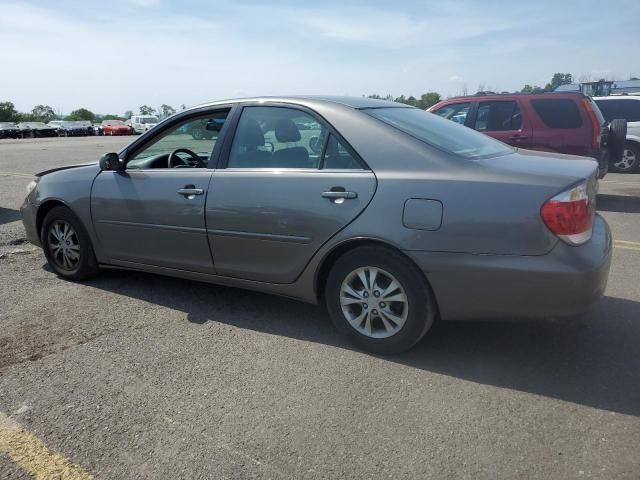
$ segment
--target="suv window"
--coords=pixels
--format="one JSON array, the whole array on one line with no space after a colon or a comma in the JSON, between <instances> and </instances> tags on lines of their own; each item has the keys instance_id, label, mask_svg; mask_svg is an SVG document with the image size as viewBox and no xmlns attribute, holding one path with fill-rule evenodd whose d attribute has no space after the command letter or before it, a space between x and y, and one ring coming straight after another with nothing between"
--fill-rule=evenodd
<instances>
[{"instance_id":1,"label":"suv window","mask_svg":"<svg viewBox=\"0 0 640 480\"><path fill-rule=\"evenodd\" d=\"M582 127L582 119L576 103L570 99L533 99L531 102L535 110L546 126L553 129L578 128Z\"/></svg>"},{"instance_id":2,"label":"suv window","mask_svg":"<svg viewBox=\"0 0 640 480\"><path fill-rule=\"evenodd\" d=\"M463 103L458 103L446 105L432 112L444 118L455 122L464 125L472 102L465 102Z\"/></svg>"},{"instance_id":3,"label":"suv window","mask_svg":"<svg viewBox=\"0 0 640 480\"><path fill-rule=\"evenodd\" d=\"M636 122L640 121L640 100L596 100L596 103L608 122L614 119L624 119L628 122Z\"/></svg>"},{"instance_id":4,"label":"suv window","mask_svg":"<svg viewBox=\"0 0 640 480\"><path fill-rule=\"evenodd\" d=\"M520 109L516 101L489 101L487 102L480 102L476 118L475 129L479 131L500 131L517 130L521 128L522 124L522 117Z\"/></svg>"}]
</instances>

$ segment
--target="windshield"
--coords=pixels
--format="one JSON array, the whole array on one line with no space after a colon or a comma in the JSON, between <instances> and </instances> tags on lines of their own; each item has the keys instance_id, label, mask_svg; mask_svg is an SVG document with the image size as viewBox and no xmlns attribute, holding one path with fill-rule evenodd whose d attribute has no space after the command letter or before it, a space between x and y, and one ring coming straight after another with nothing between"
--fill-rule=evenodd
<instances>
[{"instance_id":1,"label":"windshield","mask_svg":"<svg viewBox=\"0 0 640 480\"><path fill-rule=\"evenodd\" d=\"M124 122L123 122L119 120L104 120L102 123L102 125L124 125Z\"/></svg>"},{"instance_id":2,"label":"windshield","mask_svg":"<svg viewBox=\"0 0 640 480\"><path fill-rule=\"evenodd\" d=\"M25 126L31 128L49 128L46 124L39 122L25 122L27 123L23 123L20 125Z\"/></svg>"},{"instance_id":3,"label":"windshield","mask_svg":"<svg viewBox=\"0 0 640 480\"><path fill-rule=\"evenodd\" d=\"M0 128L14 127L14 129L16 125L12 123L8 122L0 122Z\"/></svg>"},{"instance_id":4,"label":"windshield","mask_svg":"<svg viewBox=\"0 0 640 480\"><path fill-rule=\"evenodd\" d=\"M467 159L479 159L508 154L512 152L512 148L483 134L435 115L416 108L392 108L374 108L362 109L363 112L388 124L434 147Z\"/></svg>"},{"instance_id":5,"label":"windshield","mask_svg":"<svg viewBox=\"0 0 640 480\"><path fill-rule=\"evenodd\" d=\"M156 124L160 121L155 117L144 117L139 119L139 123L144 124Z\"/></svg>"}]
</instances>

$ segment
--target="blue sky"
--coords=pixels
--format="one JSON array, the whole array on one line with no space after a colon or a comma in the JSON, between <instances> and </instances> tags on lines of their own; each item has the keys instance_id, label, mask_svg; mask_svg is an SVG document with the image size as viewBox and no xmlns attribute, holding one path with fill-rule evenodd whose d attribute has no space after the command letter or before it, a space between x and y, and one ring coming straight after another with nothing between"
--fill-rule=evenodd
<instances>
[{"instance_id":1,"label":"blue sky","mask_svg":"<svg viewBox=\"0 0 640 480\"><path fill-rule=\"evenodd\" d=\"M0 101L13 101L20 110L28 110L37 104L48 104L64 114L82 106L101 113L122 113L143 104L191 105L210 100L243 96L281 94L318 94L359 95L372 93L417 95L436 90L446 97L476 90L479 85L497 90L514 90L526 83L544 85L556 71L594 78L627 79L630 74L640 76L637 34L640 17L640 1L476 1L464 0L416 1L375 1L325 0L321 2L228 0L105 0L100 2L67 0L24 1L0 0Z\"/></svg>"}]
</instances>

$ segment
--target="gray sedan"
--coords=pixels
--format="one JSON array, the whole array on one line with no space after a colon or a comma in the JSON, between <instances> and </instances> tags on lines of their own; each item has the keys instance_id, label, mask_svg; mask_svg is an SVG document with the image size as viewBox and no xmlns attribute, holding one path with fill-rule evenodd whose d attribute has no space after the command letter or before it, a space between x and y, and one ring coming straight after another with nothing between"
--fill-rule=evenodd
<instances>
[{"instance_id":1,"label":"gray sedan","mask_svg":"<svg viewBox=\"0 0 640 480\"><path fill-rule=\"evenodd\" d=\"M210 103L171 116L119 152L105 154L98 163L60 168L38 174L38 180L31 183L21 212L29 241L42 247L49 264L59 276L73 280L87 279L106 267L137 270L262 291L326 305L335 326L361 348L378 353L396 353L410 348L424 336L435 320L560 317L578 314L601 297L607 281L611 255L611 236L606 222L594 212L598 164L591 159L517 150L467 128L406 105L362 98L324 97L268 97ZM197 128L209 133L195 138L189 133Z\"/></svg>"}]
</instances>

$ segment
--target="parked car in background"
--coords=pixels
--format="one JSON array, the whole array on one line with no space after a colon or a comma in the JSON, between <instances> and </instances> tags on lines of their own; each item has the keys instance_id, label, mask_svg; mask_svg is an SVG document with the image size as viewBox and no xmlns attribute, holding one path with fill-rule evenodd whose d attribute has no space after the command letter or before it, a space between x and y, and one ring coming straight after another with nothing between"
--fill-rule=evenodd
<instances>
[{"instance_id":1,"label":"parked car in background","mask_svg":"<svg viewBox=\"0 0 640 480\"><path fill-rule=\"evenodd\" d=\"M21 138L23 133L16 123L10 122L0 122L0 138Z\"/></svg>"},{"instance_id":2,"label":"parked car in background","mask_svg":"<svg viewBox=\"0 0 640 480\"><path fill-rule=\"evenodd\" d=\"M474 129L513 146L525 149L576 155L594 158L599 164L599 178L604 177L611 163L619 162L623 154L625 124L623 120L608 123L593 100L579 92L562 93L478 95L448 99L436 104L428 109L432 113Z\"/></svg>"},{"instance_id":3,"label":"parked car in background","mask_svg":"<svg viewBox=\"0 0 640 480\"><path fill-rule=\"evenodd\" d=\"M159 120L156 116L150 115L133 115L130 120L130 124L135 134L141 134L152 128L158 124Z\"/></svg>"},{"instance_id":4,"label":"parked car in background","mask_svg":"<svg viewBox=\"0 0 640 480\"><path fill-rule=\"evenodd\" d=\"M101 125L96 123L97 124L92 124L93 132L94 130L94 135L98 136L102 136L103 134L103 129Z\"/></svg>"},{"instance_id":5,"label":"parked car in background","mask_svg":"<svg viewBox=\"0 0 640 480\"><path fill-rule=\"evenodd\" d=\"M119 120L107 120L102 120L101 126L104 135L129 135L133 134L133 130L131 126L126 125L123 121Z\"/></svg>"},{"instance_id":6,"label":"parked car in background","mask_svg":"<svg viewBox=\"0 0 640 480\"><path fill-rule=\"evenodd\" d=\"M39 138L42 137L58 137L58 131L57 127L49 126L44 123L40 122L22 122L17 125L23 131L23 137Z\"/></svg>"},{"instance_id":7,"label":"parked car in background","mask_svg":"<svg viewBox=\"0 0 640 480\"><path fill-rule=\"evenodd\" d=\"M85 136L92 135L92 129L89 129L85 123L81 121L73 121L55 120L49 122L48 125L52 127L57 129L59 137L60 136L68 137L73 136Z\"/></svg>"},{"instance_id":8,"label":"parked car in background","mask_svg":"<svg viewBox=\"0 0 640 480\"><path fill-rule=\"evenodd\" d=\"M118 152L104 154L99 163L54 168L37 174L21 209L27 239L42 248L51 268L62 278L81 281L99 273L100 267L132 269L263 291L315 303L324 302L335 326L361 348L378 353L396 353L409 349L425 335L435 320L561 317L580 313L600 298L606 286L612 251L610 229L594 208L597 189L597 163L586 158L516 149L481 134L408 105L357 97L264 97L206 104L175 114ZM214 136L209 140L191 138L184 126L204 124ZM324 148L310 148L312 137Z\"/></svg>"},{"instance_id":9,"label":"parked car in background","mask_svg":"<svg viewBox=\"0 0 640 480\"><path fill-rule=\"evenodd\" d=\"M626 141L622 157L619 161L611 164L612 171L627 173L640 171L640 95L618 95L614 96L600 97L593 98L607 121L618 118L624 118L627 122L627 130Z\"/></svg>"}]
</instances>

